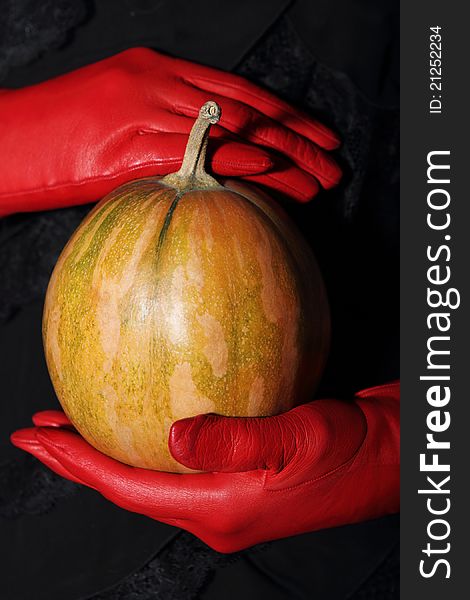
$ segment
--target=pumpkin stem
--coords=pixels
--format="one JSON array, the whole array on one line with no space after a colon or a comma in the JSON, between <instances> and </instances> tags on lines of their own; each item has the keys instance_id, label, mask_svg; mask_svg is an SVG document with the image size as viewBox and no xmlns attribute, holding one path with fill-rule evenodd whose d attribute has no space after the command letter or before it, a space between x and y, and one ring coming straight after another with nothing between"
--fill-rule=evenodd
<instances>
[{"instance_id":1,"label":"pumpkin stem","mask_svg":"<svg viewBox=\"0 0 470 600\"><path fill-rule=\"evenodd\" d=\"M219 121L221 114L220 106L215 101L208 101L200 108L199 115L192 128L189 137L181 167L177 172L167 175L161 179L161 182L176 188L181 191L193 188L209 188L220 187L219 183L205 171L205 160L210 128L211 126Z\"/></svg>"}]
</instances>

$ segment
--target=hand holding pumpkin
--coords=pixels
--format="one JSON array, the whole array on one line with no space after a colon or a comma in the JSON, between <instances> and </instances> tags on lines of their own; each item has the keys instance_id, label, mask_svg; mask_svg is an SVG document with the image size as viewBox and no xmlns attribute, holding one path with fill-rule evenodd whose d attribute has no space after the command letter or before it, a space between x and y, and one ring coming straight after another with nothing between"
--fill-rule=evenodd
<instances>
[{"instance_id":1,"label":"hand holding pumpkin","mask_svg":"<svg viewBox=\"0 0 470 600\"><path fill-rule=\"evenodd\" d=\"M204 415L176 422L170 431L169 446L173 457L188 467L209 472L194 474L165 473L127 466L97 451L74 431L64 414L58 411L47 411L34 416L35 427L15 432L11 438L14 444L32 454L63 477L95 489L120 507L189 530L219 552L233 552L260 542L324 528L357 522L395 512L399 506L399 384L389 384L359 392L352 402L321 400L302 405L280 416L261 418L234 418Z\"/></svg>"},{"instance_id":2,"label":"hand holding pumpkin","mask_svg":"<svg viewBox=\"0 0 470 600\"><path fill-rule=\"evenodd\" d=\"M96 201L124 182L149 175L164 175L175 170L181 163L189 131L201 105L210 97L220 104L225 116L223 125L215 127L212 134L210 167L215 174L245 178L301 201L310 200L323 187L328 188L336 184L340 177L340 169L328 152L340 143L335 134L311 117L295 109L272 94L238 76L163 55L145 48L135 48L40 84L17 90L1 90L0 102L2 162L0 166L0 214L56 208Z\"/></svg>"}]
</instances>

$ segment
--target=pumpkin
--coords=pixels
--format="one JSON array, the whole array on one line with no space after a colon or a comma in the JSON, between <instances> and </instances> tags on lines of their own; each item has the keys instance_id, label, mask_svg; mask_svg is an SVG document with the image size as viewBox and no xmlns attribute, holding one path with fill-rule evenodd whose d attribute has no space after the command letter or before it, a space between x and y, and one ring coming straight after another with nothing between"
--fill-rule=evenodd
<instances>
[{"instance_id":1,"label":"pumpkin","mask_svg":"<svg viewBox=\"0 0 470 600\"><path fill-rule=\"evenodd\" d=\"M134 466L174 472L189 471L171 457L168 447L168 431L175 420L204 413L249 417L275 415L309 399L321 375L327 354L330 330L328 305L322 277L309 247L275 203L255 189L234 181L222 185L203 170L210 125L220 120L220 107L209 101L202 108L190 134L181 170L161 178L144 178L121 186L102 200L77 228L58 259L48 286L43 317L43 339L49 373L61 405L80 434L97 449L118 460Z\"/></svg>"}]
</instances>

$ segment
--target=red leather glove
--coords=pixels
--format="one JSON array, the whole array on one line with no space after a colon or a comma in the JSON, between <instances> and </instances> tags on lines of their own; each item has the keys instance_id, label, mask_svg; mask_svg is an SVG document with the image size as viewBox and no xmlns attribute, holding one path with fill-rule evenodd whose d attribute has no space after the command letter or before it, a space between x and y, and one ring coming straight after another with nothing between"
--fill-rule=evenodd
<instances>
[{"instance_id":1,"label":"red leather glove","mask_svg":"<svg viewBox=\"0 0 470 600\"><path fill-rule=\"evenodd\" d=\"M145 48L135 48L43 83L17 90L0 90L0 215L21 211L41 210L95 201L128 180L151 175L163 175L176 170L181 163L189 132L201 106L209 99L217 101L222 108L221 124L212 128L210 149L212 156L211 168L217 175L240 176L284 193L300 201L309 200L319 191L319 184L326 188L336 185L340 177L340 169L328 152L338 146L338 138L326 127L257 86L235 75L166 56Z\"/></svg>"},{"instance_id":2,"label":"red leather glove","mask_svg":"<svg viewBox=\"0 0 470 600\"><path fill-rule=\"evenodd\" d=\"M63 413L49 410L34 416L37 427L18 431L12 435L12 443L34 455L60 475L93 488L121 507L188 530L219 552L232 552L260 542L324 528L357 522L395 512L399 510L399 384L390 384L361 391L353 401L319 400L298 407L280 416L264 418L232 418L206 414L176 422L170 432L169 444L172 455L188 467L209 472L194 474L170 474L126 466L98 452L74 432Z\"/></svg>"}]
</instances>

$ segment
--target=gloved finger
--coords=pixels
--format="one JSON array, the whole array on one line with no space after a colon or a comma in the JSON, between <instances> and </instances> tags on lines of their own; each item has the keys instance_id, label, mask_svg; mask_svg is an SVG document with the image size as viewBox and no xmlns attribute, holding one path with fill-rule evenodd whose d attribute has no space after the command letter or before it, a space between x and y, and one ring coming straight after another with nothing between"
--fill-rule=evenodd
<instances>
[{"instance_id":1,"label":"gloved finger","mask_svg":"<svg viewBox=\"0 0 470 600\"><path fill-rule=\"evenodd\" d=\"M186 75L185 80L205 92L215 93L224 96L253 107L259 111L319 145L325 149L332 150L338 147L340 142L339 138L333 131L316 120L299 110L294 108L271 93L241 77L231 74L219 73L215 76L209 70L205 73Z\"/></svg>"},{"instance_id":2,"label":"gloved finger","mask_svg":"<svg viewBox=\"0 0 470 600\"><path fill-rule=\"evenodd\" d=\"M370 398L368 397L377 398L392 398L398 400L400 396L400 381L395 380L389 383L365 389L360 391L355 394L355 397L360 398Z\"/></svg>"},{"instance_id":3,"label":"gloved finger","mask_svg":"<svg viewBox=\"0 0 470 600\"><path fill-rule=\"evenodd\" d=\"M244 180L258 184L277 191L299 202L304 203L309 201L318 194L320 187L318 181L313 177L301 169L285 161L278 168L274 168L271 172L255 175L242 176Z\"/></svg>"},{"instance_id":4,"label":"gloved finger","mask_svg":"<svg viewBox=\"0 0 470 600\"><path fill-rule=\"evenodd\" d=\"M139 475L136 481L127 481L128 489L127 494L120 499L111 491L114 484L113 472L109 470L105 477L107 491L103 486L95 488L90 480L83 481L64 466L62 462L50 454L44 445L36 439L38 431L44 433L44 429L31 428L16 431L11 437L15 446L33 455L46 466L59 475L69 480L92 488L101 493L109 499L124 508L142 514L173 526L181 527L195 534L212 547L222 552L231 552L240 549L237 545L237 539L232 536L214 536L209 524L213 522L214 516L213 512L214 504L207 501L210 496L217 498L224 502L223 484L219 485L213 475L210 482L205 482L206 489L197 488L193 484L191 489L185 489L183 482L192 476L183 476L173 475L171 479L178 483L179 494L173 494L171 488L165 496L167 501L166 511L158 500L162 498L162 483L153 482L143 481L143 473L153 473L140 469L136 469ZM129 497L140 498L140 502L136 501L130 506ZM212 483L212 494L209 489Z\"/></svg>"},{"instance_id":5,"label":"gloved finger","mask_svg":"<svg viewBox=\"0 0 470 600\"><path fill-rule=\"evenodd\" d=\"M260 174L272 170L275 164L275 159L263 148L248 144L214 137L208 147L207 156L208 164L209 168L216 174L223 176L240 176Z\"/></svg>"},{"instance_id":6,"label":"gloved finger","mask_svg":"<svg viewBox=\"0 0 470 600\"><path fill-rule=\"evenodd\" d=\"M42 188L23 189L20 193L6 192L0 195L0 217L12 213L12 200L16 195L22 211L30 211L59 208L76 204L82 204L95 201L130 180L141 177L165 175L180 168L188 136L177 134L165 134L159 143L158 133L152 131L145 134L136 132L131 138L127 137L123 142L123 150L113 154L117 157L104 176L100 171L85 180L65 179L54 183L49 190ZM273 159L265 149L227 139L227 133L221 130L219 137L214 139L209 147L209 168L219 175L237 177L265 172L273 168ZM2 202L8 206L8 210L3 210ZM160 142L159 153L154 150Z\"/></svg>"},{"instance_id":7,"label":"gloved finger","mask_svg":"<svg viewBox=\"0 0 470 600\"><path fill-rule=\"evenodd\" d=\"M84 482L68 471L59 461L49 454L49 453L43 445L37 438L37 434L38 430L35 428L25 428L14 432L10 437L12 443L17 447L29 453L39 460L54 472L63 477L76 483L83 484Z\"/></svg>"},{"instance_id":8,"label":"gloved finger","mask_svg":"<svg viewBox=\"0 0 470 600\"><path fill-rule=\"evenodd\" d=\"M326 151L315 143L278 122L250 107L228 98L212 94L211 98L207 98L207 93L195 89L196 97L192 99L191 106L181 104L174 106L173 110L194 119L197 117L198 111L195 107L200 106L209 99L218 102L222 110L222 117L219 125L242 139L253 143L271 148L287 156L299 167L316 177L323 187L328 188L332 187L339 182L341 175L341 170L332 156Z\"/></svg>"},{"instance_id":9,"label":"gloved finger","mask_svg":"<svg viewBox=\"0 0 470 600\"><path fill-rule=\"evenodd\" d=\"M63 469L116 504L127 510L144 514L158 520L171 519L206 519L210 517L214 509L225 501L225 487L218 482L217 475L210 473L185 475L161 472L128 466L105 455L95 449L80 436L74 433L59 429L40 429L36 436L51 456L61 464Z\"/></svg>"},{"instance_id":10,"label":"gloved finger","mask_svg":"<svg viewBox=\"0 0 470 600\"><path fill-rule=\"evenodd\" d=\"M151 129L137 131L122 140L122 152L116 152L116 145L113 153L119 160L114 167L115 175L133 173L133 177L141 177L153 175L164 175L178 169L181 165L188 139L187 135L183 133L160 133ZM239 176L262 173L272 169L274 161L267 150L254 145L228 139L227 133L220 128L216 136L212 138L208 150L208 168L217 174L224 176Z\"/></svg>"},{"instance_id":11,"label":"gloved finger","mask_svg":"<svg viewBox=\"0 0 470 600\"><path fill-rule=\"evenodd\" d=\"M59 410L46 410L34 414L32 418L34 424L38 427L66 427L74 429L72 424L64 412Z\"/></svg>"},{"instance_id":12,"label":"gloved finger","mask_svg":"<svg viewBox=\"0 0 470 600\"><path fill-rule=\"evenodd\" d=\"M56 430L50 436L47 429L25 428L14 432L11 436L11 442L17 447L29 453L39 460L57 474L67 479L89 487L98 491L116 503L116 496L120 493L123 499L119 504L124 508L138 512L146 513L154 504L151 486L146 492L151 495L150 501L146 501L143 497L141 503L136 502L132 509L128 505L129 496L138 495L143 473L153 473L142 469L134 469L107 457L92 448L77 434L70 434L57 441ZM77 470L81 470L88 474L96 468L98 472L95 485L90 476L80 479L77 475ZM109 469L103 473L101 468L104 462L109 462ZM75 460L71 462L67 460L70 455L75 455ZM166 522L174 521L175 517L170 516ZM137 478L128 477L136 471ZM91 451L83 453L83 447ZM119 481L123 485L117 486L115 481ZM150 482L146 481L143 486Z\"/></svg>"},{"instance_id":13,"label":"gloved finger","mask_svg":"<svg viewBox=\"0 0 470 600\"><path fill-rule=\"evenodd\" d=\"M333 400L322 400L303 405L279 416L256 418L238 418L213 415L201 415L175 422L170 429L169 448L172 455L177 461L191 469L220 472L239 472L263 469L278 472L295 464L294 470L302 472L303 465L311 471L314 464L315 474L319 477L349 461L359 449L365 438L367 426L363 413L355 404Z\"/></svg>"}]
</instances>

